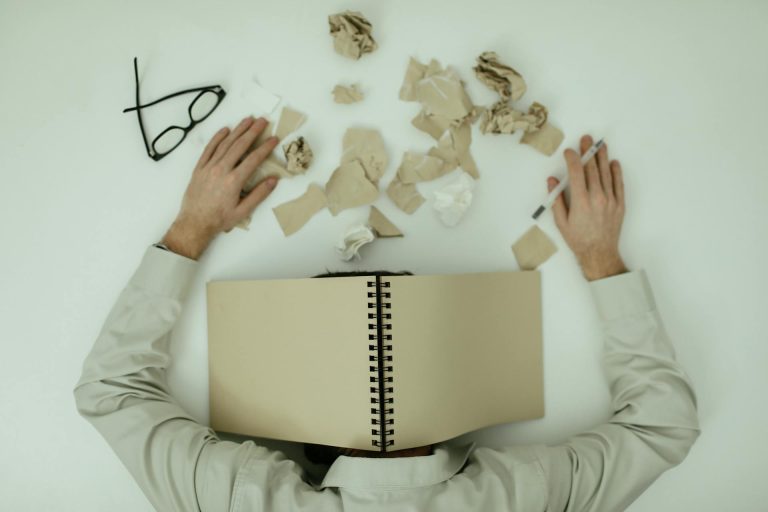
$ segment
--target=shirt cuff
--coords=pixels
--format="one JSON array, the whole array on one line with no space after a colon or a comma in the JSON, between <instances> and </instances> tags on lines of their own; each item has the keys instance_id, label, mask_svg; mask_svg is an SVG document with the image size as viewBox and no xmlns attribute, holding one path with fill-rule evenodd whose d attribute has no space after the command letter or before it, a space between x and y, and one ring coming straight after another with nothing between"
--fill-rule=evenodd
<instances>
[{"instance_id":1,"label":"shirt cuff","mask_svg":"<svg viewBox=\"0 0 768 512\"><path fill-rule=\"evenodd\" d=\"M130 284L150 293L174 298L183 301L187 296L198 266L198 262L170 251L164 250L150 245L146 251L141 263L131 279Z\"/></svg>"},{"instance_id":2,"label":"shirt cuff","mask_svg":"<svg viewBox=\"0 0 768 512\"><path fill-rule=\"evenodd\" d=\"M644 270L638 270L594 281L589 284L600 316L605 321L609 321L617 318L645 313L656 310L655 302L650 285Z\"/></svg>"}]
</instances>

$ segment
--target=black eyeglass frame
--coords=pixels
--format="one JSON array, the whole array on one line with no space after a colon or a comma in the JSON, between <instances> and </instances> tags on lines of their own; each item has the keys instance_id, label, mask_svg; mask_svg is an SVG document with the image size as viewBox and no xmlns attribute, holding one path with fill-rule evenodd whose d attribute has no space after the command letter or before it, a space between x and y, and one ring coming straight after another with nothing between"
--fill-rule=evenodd
<instances>
[{"instance_id":1,"label":"black eyeglass frame","mask_svg":"<svg viewBox=\"0 0 768 512\"><path fill-rule=\"evenodd\" d=\"M219 84L183 90L163 97L141 106L139 95L139 84L137 64L137 59L135 56L133 62L134 67L136 98L136 106L125 109L121 112L125 113L136 110L143 141L148 155L153 160L158 161L166 156L180 145L186 137L187 133L213 113L226 95L226 91ZM185 94L199 92L189 105L188 112L190 123L187 127L172 125L165 129L156 137L152 141L151 147L148 142L141 115L141 109L149 107L171 98ZM217 97L216 103L207 114L198 120L195 120L192 115L192 108L197 100L208 92L213 92ZM155 147L155 143L159 140L168 132L175 129L180 129L184 133L177 143L165 152L158 152Z\"/></svg>"}]
</instances>

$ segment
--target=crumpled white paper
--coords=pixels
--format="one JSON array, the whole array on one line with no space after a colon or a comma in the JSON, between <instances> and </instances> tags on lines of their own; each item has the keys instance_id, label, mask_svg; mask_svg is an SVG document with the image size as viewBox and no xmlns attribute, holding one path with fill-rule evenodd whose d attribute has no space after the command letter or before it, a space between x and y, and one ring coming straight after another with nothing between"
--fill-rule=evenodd
<instances>
[{"instance_id":1,"label":"crumpled white paper","mask_svg":"<svg viewBox=\"0 0 768 512\"><path fill-rule=\"evenodd\" d=\"M340 258L345 261L349 261L356 258L360 258L358 252L362 246L371 242L376 238L374 232L366 225L357 225L348 229L335 248Z\"/></svg>"},{"instance_id":2,"label":"crumpled white paper","mask_svg":"<svg viewBox=\"0 0 768 512\"><path fill-rule=\"evenodd\" d=\"M442 222L446 225L452 227L457 225L464 216L472 201L475 181L469 174L463 172L458 178L441 189L433 192L434 198L433 208L437 211Z\"/></svg>"}]
</instances>

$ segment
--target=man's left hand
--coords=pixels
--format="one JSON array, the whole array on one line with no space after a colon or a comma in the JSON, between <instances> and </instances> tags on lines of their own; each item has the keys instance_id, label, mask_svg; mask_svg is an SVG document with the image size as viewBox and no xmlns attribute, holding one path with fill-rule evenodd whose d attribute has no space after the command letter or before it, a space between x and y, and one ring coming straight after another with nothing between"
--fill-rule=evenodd
<instances>
[{"instance_id":1,"label":"man's left hand","mask_svg":"<svg viewBox=\"0 0 768 512\"><path fill-rule=\"evenodd\" d=\"M256 169L270 154L278 142L277 137L270 137L261 145L246 155L268 123L263 118L255 119L249 115L232 131L225 127L215 134L204 150L194 170L189 184L184 195L180 212L161 242L173 252L197 260L216 236L221 232L228 232L251 213L272 191L278 180L273 176L262 181L242 199L241 192L245 183Z\"/></svg>"}]
</instances>

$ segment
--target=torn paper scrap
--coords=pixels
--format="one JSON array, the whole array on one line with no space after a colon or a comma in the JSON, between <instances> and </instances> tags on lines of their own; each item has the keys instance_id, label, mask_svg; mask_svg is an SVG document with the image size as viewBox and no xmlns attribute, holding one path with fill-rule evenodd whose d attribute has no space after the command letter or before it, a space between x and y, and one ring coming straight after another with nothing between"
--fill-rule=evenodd
<instances>
[{"instance_id":1,"label":"torn paper scrap","mask_svg":"<svg viewBox=\"0 0 768 512\"><path fill-rule=\"evenodd\" d=\"M359 89L356 84L349 85L351 86L336 85L332 92L335 103L344 104L349 104L359 102L364 99L363 93Z\"/></svg>"},{"instance_id":2,"label":"torn paper scrap","mask_svg":"<svg viewBox=\"0 0 768 512\"><path fill-rule=\"evenodd\" d=\"M404 79L399 92L399 98L404 101L416 101L416 84L424 77L427 67L412 57L411 57L406 71Z\"/></svg>"},{"instance_id":3,"label":"torn paper scrap","mask_svg":"<svg viewBox=\"0 0 768 512\"><path fill-rule=\"evenodd\" d=\"M557 247L541 229L537 225L533 225L530 229L519 238L512 246L512 250L521 270L534 270L557 252Z\"/></svg>"},{"instance_id":4,"label":"torn paper scrap","mask_svg":"<svg viewBox=\"0 0 768 512\"><path fill-rule=\"evenodd\" d=\"M334 48L336 52L343 56L353 59L359 59L362 55L372 52L377 49L377 45L371 34L372 26L370 22L359 12L347 10L343 12L331 15L328 18L330 29L330 33L334 40Z\"/></svg>"},{"instance_id":5,"label":"torn paper scrap","mask_svg":"<svg viewBox=\"0 0 768 512\"><path fill-rule=\"evenodd\" d=\"M548 114L546 107L538 103L534 102L529 109L527 114L517 110L512 107L504 101L500 101L485 111L480 126L481 133L508 134L514 133L517 130L522 130L526 132L533 132L538 130L545 124Z\"/></svg>"},{"instance_id":6,"label":"torn paper scrap","mask_svg":"<svg viewBox=\"0 0 768 512\"><path fill-rule=\"evenodd\" d=\"M277 124L275 135L281 141L288 135L299 128L306 120L306 116L303 114L287 107L283 107L280 118Z\"/></svg>"},{"instance_id":7,"label":"torn paper scrap","mask_svg":"<svg viewBox=\"0 0 768 512\"><path fill-rule=\"evenodd\" d=\"M346 209L369 204L376 200L379 194L378 188L366 176L365 170L358 159L348 162L342 163L332 174L325 187L329 209L334 216Z\"/></svg>"},{"instance_id":8,"label":"torn paper scrap","mask_svg":"<svg viewBox=\"0 0 768 512\"><path fill-rule=\"evenodd\" d=\"M454 147L454 143L453 134L447 130L439 140L437 146L433 147L428 150L428 155L434 157L438 158L443 161L443 167L441 168L440 175L448 174L459 166L458 156Z\"/></svg>"},{"instance_id":9,"label":"torn paper scrap","mask_svg":"<svg viewBox=\"0 0 768 512\"><path fill-rule=\"evenodd\" d=\"M500 62L496 53L488 50L477 57L477 65L473 68L478 79L484 84L492 90L496 91L501 97L505 101L511 100L516 101L521 98L526 91L526 85L522 76L512 68Z\"/></svg>"},{"instance_id":10,"label":"torn paper scrap","mask_svg":"<svg viewBox=\"0 0 768 512\"><path fill-rule=\"evenodd\" d=\"M445 71L440 73L425 77L416 84L416 99L423 104L429 113L453 120L463 118L472 112L473 106L460 79L453 73Z\"/></svg>"},{"instance_id":11,"label":"torn paper scrap","mask_svg":"<svg viewBox=\"0 0 768 512\"><path fill-rule=\"evenodd\" d=\"M463 123L459 125L450 127L448 132L451 134L453 145L459 166L468 173L475 179L479 179L479 172L476 164L470 152L469 147L471 143L471 126L467 123Z\"/></svg>"},{"instance_id":12,"label":"torn paper scrap","mask_svg":"<svg viewBox=\"0 0 768 512\"><path fill-rule=\"evenodd\" d=\"M545 155L550 156L555 152L562 142L564 138L562 131L549 123L545 123L540 129L534 132L525 133L521 139L520 143L527 144Z\"/></svg>"},{"instance_id":13,"label":"torn paper scrap","mask_svg":"<svg viewBox=\"0 0 768 512\"><path fill-rule=\"evenodd\" d=\"M281 100L280 96L276 95L261 87L255 79L245 85L244 89L241 94L242 98L247 101L249 106L252 106L255 111L265 115L271 115Z\"/></svg>"},{"instance_id":14,"label":"torn paper scrap","mask_svg":"<svg viewBox=\"0 0 768 512\"><path fill-rule=\"evenodd\" d=\"M243 191L247 193L249 192L264 179L271 176L276 176L280 178L288 178L292 177L292 174L288 172L284 165L272 153L263 161L246 182L243 187Z\"/></svg>"},{"instance_id":15,"label":"torn paper scrap","mask_svg":"<svg viewBox=\"0 0 768 512\"><path fill-rule=\"evenodd\" d=\"M457 179L437 191L433 192L434 198L433 208L437 211L442 222L446 225L451 227L457 225L464 215L471 204L473 196L473 190L475 185L474 180L471 176L466 173L461 173Z\"/></svg>"},{"instance_id":16,"label":"torn paper scrap","mask_svg":"<svg viewBox=\"0 0 768 512\"><path fill-rule=\"evenodd\" d=\"M425 181L430 181L442 176L443 160L433 156L408 151L404 153L402 161L397 171L397 176L402 183L413 183Z\"/></svg>"},{"instance_id":17,"label":"torn paper scrap","mask_svg":"<svg viewBox=\"0 0 768 512\"><path fill-rule=\"evenodd\" d=\"M377 184L379 180L384 173L388 164L388 159L383 139L378 131L374 129L356 128L348 128L343 137L341 163L349 162L355 160L359 160L363 167L368 178L372 183Z\"/></svg>"},{"instance_id":18,"label":"torn paper scrap","mask_svg":"<svg viewBox=\"0 0 768 512\"><path fill-rule=\"evenodd\" d=\"M371 208L367 224L373 231L376 236L380 238L402 237L403 233L379 210L375 206L371 206Z\"/></svg>"},{"instance_id":19,"label":"torn paper scrap","mask_svg":"<svg viewBox=\"0 0 768 512\"><path fill-rule=\"evenodd\" d=\"M345 261L349 261L353 259L359 259L360 257L358 253L361 247L371 242L376 238L371 228L365 225L356 225L347 230L342 238L336 246L336 250L341 259Z\"/></svg>"},{"instance_id":20,"label":"torn paper scrap","mask_svg":"<svg viewBox=\"0 0 768 512\"><path fill-rule=\"evenodd\" d=\"M310 184L305 193L297 198L282 204L274 208L273 211L284 234L288 236L296 232L308 222L310 218L326 206L326 196L323 188L316 184Z\"/></svg>"},{"instance_id":21,"label":"torn paper scrap","mask_svg":"<svg viewBox=\"0 0 768 512\"><path fill-rule=\"evenodd\" d=\"M397 176L390 182L386 192L389 198L404 212L410 214L414 212L424 203L425 199L418 191L415 184L406 184L401 182Z\"/></svg>"},{"instance_id":22,"label":"torn paper scrap","mask_svg":"<svg viewBox=\"0 0 768 512\"><path fill-rule=\"evenodd\" d=\"M309 145L303 137L299 137L290 143L283 146L283 150L286 160L286 171L294 175L305 173L311 164L313 159L313 153Z\"/></svg>"},{"instance_id":23,"label":"torn paper scrap","mask_svg":"<svg viewBox=\"0 0 768 512\"><path fill-rule=\"evenodd\" d=\"M446 118L429 113L423 109L412 119L411 124L418 129L432 136L435 140L439 140L442 135L448 128L451 125L452 121Z\"/></svg>"}]
</instances>

